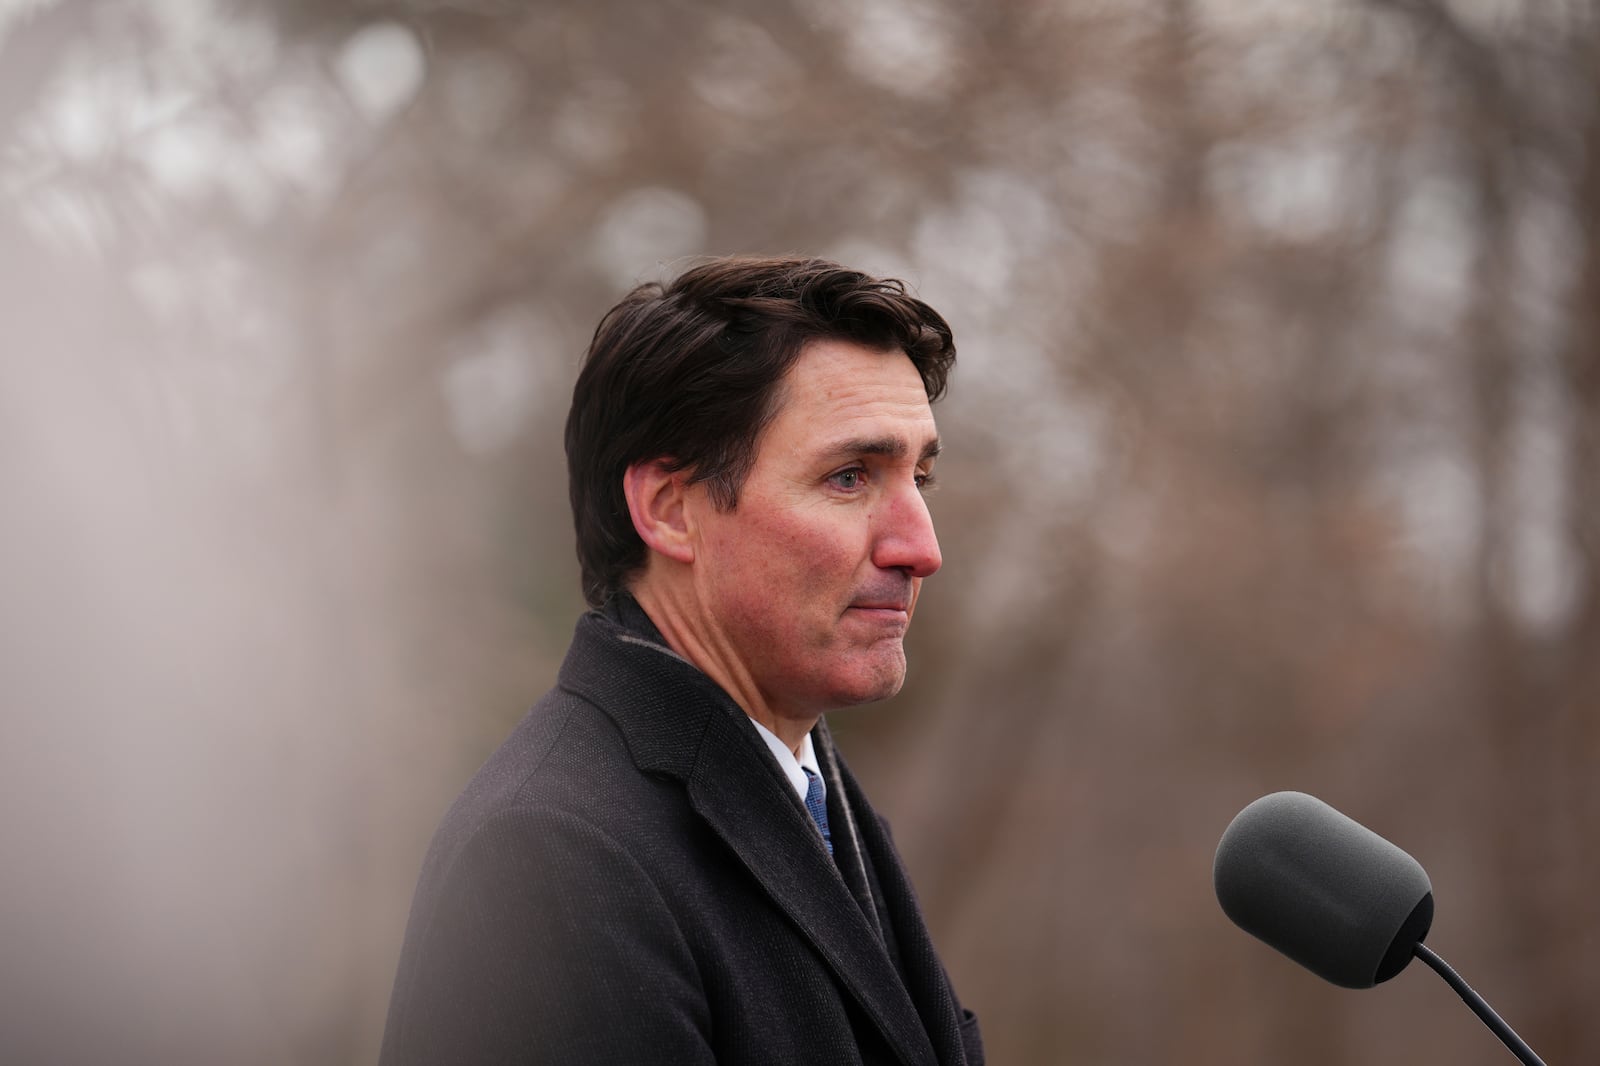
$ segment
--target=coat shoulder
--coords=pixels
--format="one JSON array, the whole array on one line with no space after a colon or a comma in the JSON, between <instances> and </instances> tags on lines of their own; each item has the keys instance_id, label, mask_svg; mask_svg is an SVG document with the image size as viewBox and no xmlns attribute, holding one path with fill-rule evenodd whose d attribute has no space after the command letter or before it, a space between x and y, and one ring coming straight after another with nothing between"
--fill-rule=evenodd
<instances>
[{"instance_id":1,"label":"coat shoulder","mask_svg":"<svg viewBox=\"0 0 1600 1066\"><path fill-rule=\"evenodd\" d=\"M604 711L582 697L558 687L542 697L477 772L447 813L435 836L426 867L450 866L470 842L495 828L569 816L621 841L632 836L639 819L672 807L673 784L639 770L618 727Z\"/></svg>"},{"instance_id":2,"label":"coat shoulder","mask_svg":"<svg viewBox=\"0 0 1600 1066\"><path fill-rule=\"evenodd\" d=\"M555 1050L563 1062L643 1061L665 1047L675 1062L707 1061L706 996L692 950L664 894L647 842L675 808L672 782L656 780L634 768L615 725L592 704L558 689L543 697L472 779L436 832L419 880L393 994L382 1059L383 1065L437 1061L530 1061ZM615 995L619 974L645 981L659 993L625 1025L596 1030L591 1016Z\"/></svg>"}]
</instances>

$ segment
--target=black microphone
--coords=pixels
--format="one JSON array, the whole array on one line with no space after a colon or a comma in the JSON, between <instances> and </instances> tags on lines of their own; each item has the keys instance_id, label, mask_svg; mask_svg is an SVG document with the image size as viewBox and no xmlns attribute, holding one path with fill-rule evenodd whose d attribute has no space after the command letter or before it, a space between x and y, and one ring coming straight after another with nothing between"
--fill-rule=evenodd
<instances>
[{"instance_id":1,"label":"black microphone","mask_svg":"<svg viewBox=\"0 0 1600 1066\"><path fill-rule=\"evenodd\" d=\"M1214 861L1214 887L1223 912L1238 926L1326 980L1346 988L1368 988L1396 976L1416 955L1437 971L1526 1066L1545 1066L1515 1032L1440 958L1422 943L1430 928L1434 910L1431 882L1420 864L1406 852L1316 798L1299 792L1278 792L1254 801L1237 815L1222 836Z\"/></svg>"}]
</instances>

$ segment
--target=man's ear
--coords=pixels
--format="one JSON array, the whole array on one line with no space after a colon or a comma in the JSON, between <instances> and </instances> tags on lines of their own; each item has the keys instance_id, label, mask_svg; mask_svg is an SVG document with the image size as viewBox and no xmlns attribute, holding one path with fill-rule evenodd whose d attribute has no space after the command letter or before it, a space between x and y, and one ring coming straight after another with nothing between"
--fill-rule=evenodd
<instances>
[{"instance_id":1,"label":"man's ear","mask_svg":"<svg viewBox=\"0 0 1600 1066\"><path fill-rule=\"evenodd\" d=\"M629 465L624 475L624 492L634 528L649 549L677 562L690 563L694 558L691 524L686 506L688 475L684 470L670 471L663 460L658 459Z\"/></svg>"}]
</instances>

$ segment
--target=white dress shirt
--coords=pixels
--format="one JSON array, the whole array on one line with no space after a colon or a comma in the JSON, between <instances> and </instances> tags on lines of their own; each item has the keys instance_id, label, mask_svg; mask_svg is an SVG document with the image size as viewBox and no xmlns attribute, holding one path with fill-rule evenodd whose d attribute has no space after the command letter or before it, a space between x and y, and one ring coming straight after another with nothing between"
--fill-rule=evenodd
<instances>
[{"instance_id":1,"label":"white dress shirt","mask_svg":"<svg viewBox=\"0 0 1600 1066\"><path fill-rule=\"evenodd\" d=\"M785 743L763 725L752 718L751 720L772 751L799 798L804 802L809 788L809 782L804 770L809 769L814 773L826 797L826 785L822 777L809 731L804 737L799 749L798 759Z\"/></svg>"}]
</instances>

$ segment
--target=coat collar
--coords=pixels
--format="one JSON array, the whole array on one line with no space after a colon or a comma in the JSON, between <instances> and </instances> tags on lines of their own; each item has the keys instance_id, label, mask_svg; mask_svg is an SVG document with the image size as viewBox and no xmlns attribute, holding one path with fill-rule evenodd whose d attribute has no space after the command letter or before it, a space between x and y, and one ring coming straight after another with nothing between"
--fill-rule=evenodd
<instances>
[{"instance_id":1,"label":"coat collar","mask_svg":"<svg viewBox=\"0 0 1600 1066\"><path fill-rule=\"evenodd\" d=\"M583 616L560 674L560 686L598 706L616 723L639 770L666 774L684 782L691 807L734 853L769 897L801 930L907 1066L935 1063L935 1052L900 975L827 852L805 810L743 710L707 676L670 650L636 604L629 599Z\"/></svg>"}]
</instances>

